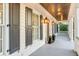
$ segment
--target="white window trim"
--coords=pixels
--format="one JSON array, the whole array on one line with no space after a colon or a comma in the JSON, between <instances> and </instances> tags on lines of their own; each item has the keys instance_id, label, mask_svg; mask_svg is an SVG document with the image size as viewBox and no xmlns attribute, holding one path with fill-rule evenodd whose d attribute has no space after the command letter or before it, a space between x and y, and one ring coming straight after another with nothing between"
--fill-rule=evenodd
<instances>
[{"instance_id":1,"label":"white window trim","mask_svg":"<svg viewBox=\"0 0 79 59\"><path fill-rule=\"evenodd\" d=\"M78 26L79 22L78 24L79 20L79 8L77 8L77 13L76 11L77 19L77 24L76 22L77 26L77 30L76 34L77 32L77 37L79 37L79 26L78 28L79 24Z\"/></svg>"},{"instance_id":2,"label":"white window trim","mask_svg":"<svg viewBox=\"0 0 79 59\"><path fill-rule=\"evenodd\" d=\"M2 41L3 39L2 44L2 53L1 51L0 55L6 55L10 54L6 51L9 49L9 27L8 29L7 24L9 24L9 4L7 3L3 3L3 24L0 26L3 26L4 30L3 28L3 36L4 34Z\"/></svg>"}]
</instances>

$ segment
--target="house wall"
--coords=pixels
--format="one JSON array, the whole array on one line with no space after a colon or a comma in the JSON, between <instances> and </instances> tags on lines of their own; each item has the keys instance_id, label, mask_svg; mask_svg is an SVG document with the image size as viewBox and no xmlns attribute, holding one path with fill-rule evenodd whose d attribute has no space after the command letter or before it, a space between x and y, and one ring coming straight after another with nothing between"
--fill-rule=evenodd
<instances>
[{"instance_id":1,"label":"house wall","mask_svg":"<svg viewBox=\"0 0 79 59\"><path fill-rule=\"evenodd\" d=\"M34 11L32 12L40 16L41 15L43 15L43 18L48 17L49 20L53 19L55 21L54 17L50 17L52 16L39 4L20 4L20 17L21 15L20 20L20 37L21 43L20 41L21 45L19 45L23 48L21 48L22 56L24 52L23 53L23 49L25 49L25 7L28 7L32 9ZM36 50L41 46L44 44L45 44L45 40L47 36L45 35L47 35L46 30L47 32L46 28L47 28L45 24L43 26L43 39L40 44L40 40L38 40L36 41L38 42L34 41L33 45L35 45L37 46L31 46L25 50L26 52L26 50L29 51L29 53L28 52L24 54L28 54L29 54L35 51ZM51 33L52 29L51 28L51 23L49 27L50 31L49 32L51 36L52 31ZM40 21L39 20L39 22L40 22ZM38 44L36 44L36 43L37 43ZM29 49L30 48L32 49ZM27 49L28 49L29 50L27 50Z\"/></svg>"},{"instance_id":2,"label":"house wall","mask_svg":"<svg viewBox=\"0 0 79 59\"><path fill-rule=\"evenodd\" d=\"M29 3L25 4L20 4L20 49L19 53L18 51L12 54L13 55L29 55L35 51L43 45L45 44L45 40L46 36L47 33L45 32L47 31L46 28L47 28L45 24L43 26L43 40L37 39L39 40L34 40L32 45L31 45L26 48L25 45L25 7L28 7L32 9L34 11L32 12L38 15L38 16L43 15L43 18L48 17L48 18L50 21L51 23L51 20L54 20L54 22L57 22L55 18L48 13L41 5L36 3L32 4L33 3L29 4L31 3L27 4ZM70 28L69 26L69 35L72 41L73 37L72 39L73 35L72 37L73 32L70 31L72 27L72 31L73 31L72 24L70 24L71 23L73 22L72 19L73 18L74 18L74 24L75 24L74 28L75 26L74 31L74 35L75 49L74 50L78 52L79 55L79 43L78 45L79 41L79 40L76 39L77 30L76 32L77 28L77 26L76 28L77 24L76 21L77 23L76 16L75 17L76 13L73 12L76 12L75 9L76 8L79 8L78 6L76 7L75 8L75 4L72 4L71 7L70 12L68 17L69 18L67 19L72 21L69 21L70 23L69 24ZM8 37L9 33L9 28L5 27L6 28L5 35L5 39L7 40L4 40L5 44L4 45L4 54L8 55L8 53L6 52L9 48L9 35ZM3 19L6 19L5 26L9 23L8 19L9 20L8 18L10 17L7 17L9 13L8 6L8 4L5 4L4 12L6 13L4 13L5 15L4 14L5 18ZM50 22L49 27L49 35L52 35L52 26Z\"/></svg>"},{"instance_id":3,"label":"house wall","mask_svg":"<svg viewBox=\"0 0 79 59\"><path fill-rule=\"evenodd\" d=\"M73 31L75 31L73 28L73 23L75 20L75 4L71 4L69 13L68 18L68 23L69 27L68 25L68 31L70 39L73 41Z\"/></svg>"},{"instance_id":4,"label":"house wall","mask_svg":"<svg viewBox=\"0 0 79 59\"><path fill-rule=\"evenodd\" d=\"M78 34L78 30L79 32L78 27L78 19L77 18L79 10L78 12L77 9L79 8L79 4L71 4L70 12L69 13L68 20L70 20L69 24L70 22L71 24L68 25L70 26L69 31L69 35L72 41L73 38L74 46L74 51L76 51L79 56L79 41L77 37L79 37ZM74 24L74 28L72 28L72 22L74 23L73 26ZM73 17L73 22L72 20ZM73 36L71 35L74 34Z\"/></svg>"},{"instance_id":5,"label":"house wall","mask_svg":"<svg viewBox=\"0 0 79 59\"><path fill-rule=\"evenodd\" d=\"M75 50L79 56L79 24L78 26L79 20L79 3L77 3L75 9L76 7L75 14L75 22L74 20L75 26Z\"/></svg>"},{"instance_id":6,"label":"house wall","mask_svg":"<svg viewBox=\"0 0 79 59\"><path fill-rule=\"evenodd\" d=\"M25 45L25 7L28 7L32 9L33 11L33 13L38 14L36 15L40 16L40 13L32 7L29 6L31 5L25 4L20 4L20 17L21 15L20 20L20 38L21 42L20 40L21 45L20 43L21 50L20 48L21 55L29 55L30 54L37 49L44 44L44 43L43 39L40 44L39 41L40 43L40 39L35 41L36 40L34 40L32 45L26 48ZM26 53L23 52L27 51L26 52Z\"/></svg>"},{"instance_id":7,"label":"house wall","mask_svg":"<svg viewBox=\"0 0 79 59\"><path fill-rule=\"evenodd\" d=\"M28 4L20 4L20 49L19 53L18 51L12 54L13 55L30 55L31 53L35 51L43 45L45 44L45 40L46 36L47 33L44 32L48 31L45 29L47 28L45 24L43 26L43 40L38 39L40 40L34 40L32 45L31 45L26 48L25 45L25 7L28 7L32 9L34 11L32 12L38 15L38 16L43 15L43 18L48 17L48 18L50 21L51 23L51 20L54 20L54 22L57 22L55 18L48 13L41 5L36 3L37 4L32 4L28 3L30 4L26 3ZM75 17L76 13L73 12L77 12L75 10L75 8L79 8L79 7L75 7L74 5L76 4L72 4L72 7L71 7L68 19L69 20L73 19L72 18L73 16L74 20L75 24L74 22L75 25L74 28L75 26L74 31L74 35L75 49L73 50L77 51L78 55L79 53L79 47L78 49L79 43L78 45L79 41L79 40L76 39L76 35L77 31L76 33L77 27L76 28L77 24L76 21L77 23L76 16ZM8 55L8 52L6 52L9 48L9 35L8 37L9 33L9 28L5 27L6 29L5 34L5 39L7 40L4 40L4 44L5 42L4 47L4 54L7 55ZM8 4L5 4L4 12L5 16L4 14L5 18L3 19L6 19L5 24L5 26L9 23L8 19L9 20L8 18L10 17L7 17L9 13L8 6ZM50 22L49 27L49 35L52 35L52 26ZM69 34L71 39L73 39L72 36L72 32L71 34L70 30L69 31ZM71 23L69 28L70 29L71 29L72 27ZM69 22L73 23L71 21Z\"/></svg>"},{"instance_id":8,"label":"house wall","mask_svg":"<svg viewBox=\"0 0 79 59\"><path fill-rule=\"evenodd\" d=\"M33 44L28 46L29 47L25 47L25 7L28 7L32 9L33 13L37 14L38 16L42 15L44 19L46 17L50 20L52 20L53 19L55 23L56 21L56 19L49 14L40 4L36 3L35 4L33 3L27 3L25 4L20 4L20 51L17 51L10 55L29 55L35 51L43 45L45 44L45 40L47 36L45 35L48 33L44 33L47 31L46 28L47 28L46 25L43 25L43 40L37 39L39 40L33 40ZM52 33L51 30L52 31L51 27L52 27L50 23L49 27L50 31L49 31L50 35ZM9 49L9 41L7 42L6 40L7 44L6 42L7 45L6 50ZM7 9L8 7L9 3L8 5L7 3ZM7 51L6 54L7 55L8 55ZM9 11L8 9L7 11ZM7 20L9 20L8 18ZM39 18L40 20L40 17ZM40 26L39 25L39 27L40 27ZM9 30L9 29L8 28L8 30ZM40 30L39 29L39 31L40 31ZM8 31L8 33L9 33L9 32ZM40 33L39 32L39 34L40 34ZM7 36L7 35L6 34L6 36ZM8 35L8 37L9 37L9 36ZM8 38L7 39L8 41ZM46 30L46 31L45 31L45 30Z\"/></svg>"},{"instance_id":9,"label":"house wall","mask_svg":"<svg viewBox=\"0 0 79 59\"><path fill-rule=\"evenodd\" d=\"M68 20L68 33L71 40L72 42L73 40L73 18L72 18Z\"/></svg>"}]
</instances>

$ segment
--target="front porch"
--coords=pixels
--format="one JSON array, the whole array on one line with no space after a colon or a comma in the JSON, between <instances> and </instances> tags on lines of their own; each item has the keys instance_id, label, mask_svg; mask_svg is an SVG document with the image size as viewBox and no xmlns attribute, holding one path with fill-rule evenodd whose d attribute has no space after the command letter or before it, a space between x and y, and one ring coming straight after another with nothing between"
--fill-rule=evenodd
<instances>
[{"instance_id":1,"label":"front porch","mask_svg":"<svg viewBox=\"0 0 79 59\"><path fill-rule=\"evenodd\" d=\"M74 43L69 39L68 34L69 33L64 32L66 33L62 32L64 33L57 33L55 42L51 44L47 44L43 45L43 46L33 53L32 52L31 56L76 56L76 53L74 51Z\"/></svg>"}]
</instances>

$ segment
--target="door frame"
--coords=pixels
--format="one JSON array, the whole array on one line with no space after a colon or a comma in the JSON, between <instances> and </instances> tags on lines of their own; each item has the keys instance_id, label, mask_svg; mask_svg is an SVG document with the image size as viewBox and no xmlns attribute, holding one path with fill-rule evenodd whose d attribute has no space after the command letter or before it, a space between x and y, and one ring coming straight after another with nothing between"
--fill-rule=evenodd
<instances>
[{"instance_id":1,"label":"door frame","mask_svg":"<svg viewBox=\"0 0 79 59\"><path fill-rule=\"evenodd\" d=\"M9 27L8 29L7 24L9 24L9 3L3 3L3 23L5 24L2 25L4 28L3 32L4 31L3 33L5 35L3 36L2 49L2 53L1 51L0 55L9 55L8 51L7 51L9 48Z\"/></svg>"},{"instance_id":2,"label":"door frame","mask_svg":"<svg viewBox=\"0 0 79 59\"><path fill-rule=\"evenodd\" d=\"M5 5L7 4L2 3L3 11L2 9L3 16L2 14L3 18L3 24L0 24L0 25L2 28L2 40L1 38L2 42L2 53L1 51L0 55L3 55L5 50L4 51L5 48L5 44L6 46L5 41L5 37L7 36L3 34L5 34L5 28L6 30L5 26L6 27L5 23L6 25L5 14L5 7L6 9Z\"/></svg>"}]
</instances>

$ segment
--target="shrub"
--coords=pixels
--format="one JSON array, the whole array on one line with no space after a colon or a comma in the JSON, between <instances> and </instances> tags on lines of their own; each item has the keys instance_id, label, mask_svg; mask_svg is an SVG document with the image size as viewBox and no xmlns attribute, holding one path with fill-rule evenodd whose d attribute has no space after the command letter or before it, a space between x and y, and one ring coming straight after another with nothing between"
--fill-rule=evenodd
<instances>
[{"instance_id":1,"label":"shrub","mask_svg":"<svg viewBox=\"0 0 79 59\"><path fill-rule=\"evenodd\" d=\"M64 24L60 24L60 31L68 31L68 25Z\"/></svg>"}]
</instances>

